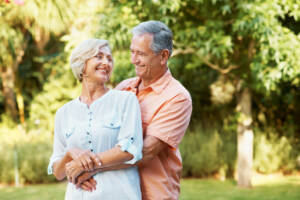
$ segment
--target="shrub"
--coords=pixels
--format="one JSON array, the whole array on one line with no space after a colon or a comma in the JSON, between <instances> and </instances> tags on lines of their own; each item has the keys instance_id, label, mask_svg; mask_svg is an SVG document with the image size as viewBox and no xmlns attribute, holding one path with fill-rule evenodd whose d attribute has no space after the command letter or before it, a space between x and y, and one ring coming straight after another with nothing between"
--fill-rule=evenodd
<instances>
[{"instance_id":1,"label":"shrub","mask_svg":"<svg viewBox=\"0 0 300 200\"><path fill-rule=\"evenodd\" d=\"M183 162L183 176L204 177L210 176L217 173L224 177L233 176L234 167L236 156L236 147L235 136L227 133L221 134L217 131L205 131L199 126L193 131L188 131L184 137L183 141L180 145L180 151L182 156Z\"/></svg>"},{"instance_id":2,"label":"shrub","mask_svg":"<svg viewBox=\"0 0 300 200\"><path fill-rule=\"evenodd\" d=\"M19 179L21 183L40 183L53 182L55 177L47 175L47 167L52 150L52 135L48 132L40 133L32 131L26 134L18 127L14 128L8 128L2 125L0 128L0 138L1 142L0 151L0 182L10 184L15 181L15 169L17 168L19 175Z\"/></svg>"},{"instance_id":3,"label":"shrub","mask_svg":"<svg viewBox=\"0 0 300 200\"><path fill-rule=\"evenodd\" d=\"M280 137L278 133L274 132L270 127L264 133L259 130L256 130L255 138L254 153L254 169L261 173L272 173L281 170L284 172L289 172L296 168L296 160L295 153L293 153L293 147L291 141L287 137L283 136Z\"/></svg>"}]
</instances>

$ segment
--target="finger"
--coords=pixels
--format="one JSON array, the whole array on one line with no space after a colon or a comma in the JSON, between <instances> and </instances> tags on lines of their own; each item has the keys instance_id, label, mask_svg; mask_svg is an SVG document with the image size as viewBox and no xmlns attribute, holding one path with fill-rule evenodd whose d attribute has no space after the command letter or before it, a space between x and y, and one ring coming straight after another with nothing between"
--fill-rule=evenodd
<instances>
[{"instance_id":1,"label":"finger","mask_svg":"<svg viewBox=\"0 0 300 200\"><path fill-rule=\"evenodd\" d=\"M89 158L87 159L88 165L88 170L91 171L94 169L93 165L93 161Z\"/></svg>"},{"instance_id":2,"label":"finger","mask_svg":"<svg viewBox=\"0 0 300 200\"><path fill-rule=\"evenodd\" d=\"M88 181L86 181L82 183L82 186L88 188L90 192L91 191L93 190L93 185Z\"/></svg>"},{"instance_id":3,"label":"finger","mask_svg":"<svg viewBox=\"0 0 300 200\"><path fill-rule=\"evenodd\" d=\"M72 182L75 186L76 182L77 176L74 176L72 180Z\"/></svg>"},{"instance_id":4,"label":"finger","mask_svg":"<svg viewBox=\"0 0 300 200\"><path fill-rule=\"evenodd\" d=\"M84 170L88 171L89 170L88 167L88 163L85 159L81 159L80 161L82 166Z\"/></svg>"},{"instance_id":5,"label":"finger","mask_svg":"<svg viewBox=\"0 0 300 200\"><path fill-rule=\"evenodd\" d=\"M93 154L91 154L91 158L93 161L94 165L98 168L101 166L101 162L97 155Z\"/></svg>"},{"instance_id":6,"label":"finger","mask_svg":"<svg viewBox=\"0 0 300 200\"><path fill-rule=\"evenodd\" d=\"M82 188L84 190L91 192L91 189L87 186L83 184L79 187Z\"/></svg>"},{"instance_id":7,"label":"finger","mask_svg":"<svg viewBox=\"0 0 300 200\"><path fill-rule=\"evenodd\" d=\"M97 183L95 180L96 179L91 178L88 180L90 184L91 184L95 191Z\"/></svg>"}]
</instances>

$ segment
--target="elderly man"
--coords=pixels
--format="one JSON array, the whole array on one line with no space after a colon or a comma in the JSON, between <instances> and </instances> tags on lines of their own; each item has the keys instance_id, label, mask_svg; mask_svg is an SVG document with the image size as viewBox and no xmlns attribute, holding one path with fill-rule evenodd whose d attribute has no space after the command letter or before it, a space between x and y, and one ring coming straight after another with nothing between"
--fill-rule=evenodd
<instances>
[{"instance_id":1,"label":"elderly man","mask_svg":"<svg viewBox=\"0 0 300 200\"><path fill-rule=\"evenodd\" d=\"M139 168L143 200L174 200L179 198L180 188L180 178L182 167L181 157L178 147L187 128L189 123L192 110L192 102L189 92L172 76L167 64L169 58L172 52L172 32L166 25L158 21L149 21L138 24L132 31L133 36L130 48L131 52L131 62L134 64L137 77L122 81L116 88L120 90L131 91L135 93L139 101L142 115L143 131L144 136L143 157L137 164ZM86 181L81 187L85 188L94 187L94 181ZM79 177L79 184L84 180ZM123 165L118 168L127 167Z\"/></svg>"}]
</instances>

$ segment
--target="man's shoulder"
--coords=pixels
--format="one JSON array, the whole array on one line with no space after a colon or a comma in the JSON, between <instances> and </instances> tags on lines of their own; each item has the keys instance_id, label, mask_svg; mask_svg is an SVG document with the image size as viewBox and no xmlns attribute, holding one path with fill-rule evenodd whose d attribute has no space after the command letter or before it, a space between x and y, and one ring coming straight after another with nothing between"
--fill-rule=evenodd
<instances>
[{"instance_id":1,"label":"man's shoulder","mask_svg":"<svg viewBox=\"0 0 300 200\"><path fill-rule=\"evenodd\" d=\"M191 101L191 96L189 92L178 80L173 77L169 84L168 83L168 87L165 89L169 91L168 92L172 94L172 96L176 96Z\"/></svg>"},{"instance_id":2,"label":"man's shoulder","mask_svg":"<svg viewBox=\"0 0 300 200\"><path fill-rule=\"evenodd\" d=\"M134 77L132 78L126 79L120 82L115 88L117 90L123 90L132 85L138 80L138 77Z\"/></svg>"}]
</instances>

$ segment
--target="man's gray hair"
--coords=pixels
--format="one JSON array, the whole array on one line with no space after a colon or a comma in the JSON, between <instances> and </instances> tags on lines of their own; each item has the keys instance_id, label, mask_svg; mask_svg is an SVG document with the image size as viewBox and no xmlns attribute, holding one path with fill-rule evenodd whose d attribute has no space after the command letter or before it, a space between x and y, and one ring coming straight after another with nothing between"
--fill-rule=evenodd
<instances>
[{"instance_id":1,"label":"man's gray hair","mask_svg":"<svg viewBox=\"0 0 300 200\"><path fill-rule=\"evenodd\" d=\"M72 52L70 58L70 66L75 77L77 79L81 82L83 77L82 76L82 75L86 61L92 57L98 54L100 49L106 46L110 49L107 40L99 39L87 39L77 46Z\"/></svg>"},{"instance_id":2,"label":"man's gray hair","mask_svg":"<svg viewBox=\"0 0 300 200\"><path fill-rule=\"evenodd\" d=\"M163 50L164 49L168 49L170 53L169 56L171 56L172 52L173 44L172 39L173 35L171 30L163 23L159 21L147 21L141 23L133 28L132 33L133 33L133 37L136 36L140 36L144 34L149 34L153 35L153 40L150 48L157 54Z\"/></svg>"}]
</instances>

